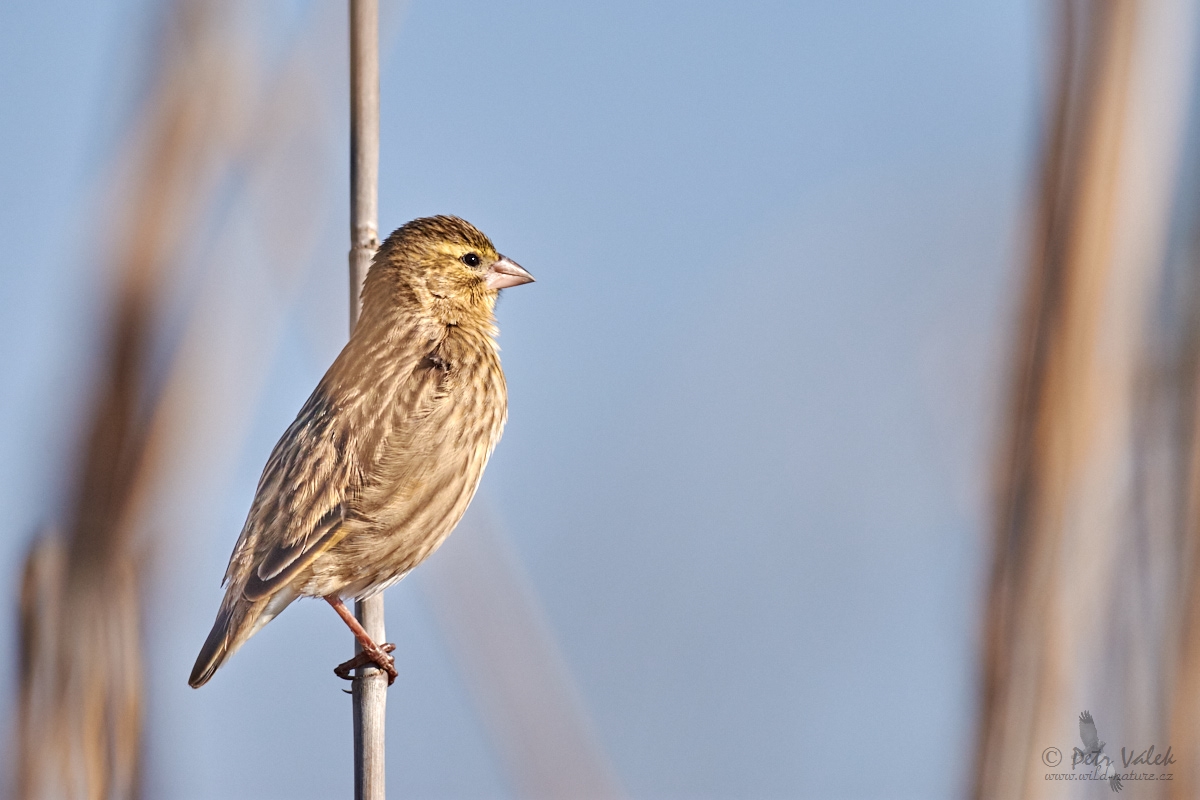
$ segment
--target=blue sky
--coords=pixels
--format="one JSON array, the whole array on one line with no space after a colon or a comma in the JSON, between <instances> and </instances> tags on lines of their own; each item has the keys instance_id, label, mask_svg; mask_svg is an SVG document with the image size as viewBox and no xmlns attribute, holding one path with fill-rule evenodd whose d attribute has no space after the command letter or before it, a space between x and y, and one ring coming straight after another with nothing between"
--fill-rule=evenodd
<instances>
[{"instance_id":1,"label":"blue sky","mask_svg":"<svg viewBox=\"0 0 1200 800\"><path fill-rule=\"evenodd\" d=\"M412 3L385 6L380 217L385 232L418 215L453 212L474 222L539 282L507 293L498 309L511 419L478 496L518 556L619 780L632 798L953 797L967 782L988 476L1038 117L1044 20L1032 3ZM1 184L0 351L4 361L0 543L12 588L29 535L57 509L94 351L105 273L92 245L106 170L141 91L152 2L27 4L0 9ZM346 640L329 610L301 602L269 626L201 693L183 683L219 599L218 583L264 458L345 338L345 161L334 161L313 234L317 255L278 314L279 344L258 374L262 388L228 474L196 473L175 498L190 522L164 545L147 643L153 667L149 786L160 797L321 797L349 785L349 743L328 744L328 731L348 732L347 706L327 672ZM389 633L399 646L402 676L389 708L391 786L409 797L508 797L514 793L417 574L388 593ZM277 2L253 24L266 49L319 18L335 21L323 31L343 48L340 4ZM314 95L340 127L344 96ZM229 269L216 287L258 286ZM11 615L0 615L0 636L12 645ZM0 681L12 686L12 660L0 664ZM344 153L345 127L335 128L331 145Z\"/></svg>"}]
</instances>

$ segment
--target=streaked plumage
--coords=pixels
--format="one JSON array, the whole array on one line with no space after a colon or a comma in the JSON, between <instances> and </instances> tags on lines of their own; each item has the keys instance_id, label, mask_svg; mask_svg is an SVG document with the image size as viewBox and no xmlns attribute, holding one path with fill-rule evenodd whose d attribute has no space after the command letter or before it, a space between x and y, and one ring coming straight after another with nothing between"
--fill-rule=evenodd
<instances>
[{"instance_id":1,"label":"streaked plumage","mask_svg":"<svg viewBox=\"0 0 1200 800\"><path fill-rule=\"evenodd\" d=\"M499 289L533 280L525 271L498 254L489 239L465 221L452 217L435 217L413 220L392 234L380 247L364 285L362 314L353 335L272 452L226 572L226 596L188 682L199 687L248 638L299 596L362 598L393 584L437 548L462 517L504 426L507 410L505 382L499 359L493 312Z\"/></svg>"}]
</instances>

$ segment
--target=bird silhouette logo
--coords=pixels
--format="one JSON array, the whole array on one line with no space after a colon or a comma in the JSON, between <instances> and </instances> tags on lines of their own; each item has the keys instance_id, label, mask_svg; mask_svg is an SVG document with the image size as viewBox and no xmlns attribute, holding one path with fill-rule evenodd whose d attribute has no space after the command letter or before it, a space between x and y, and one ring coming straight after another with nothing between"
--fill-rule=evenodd
<instances>
[{"instance_id":1,"label":"bird silhouette logo","mask_svg":"<svg viewBox=\"0 0 1200 800\"><path fill-rule=\"evenodd\" d=\"M1102 752L1106 742L1099 741L1098 732L1093 719L1089 711L1085 711L1081 713L1079 720L1080 735L1085 747L1084 753L1089 754L1098 754Z\"/></svg>"},{"instance_id":2,"label":"bird silhouette logo","mask_svg":"<svg viewBox=\"0 0 1200 800\"><path fill-rule=\"evenodd\" d=\"M1079 721L1080 736L1085 749L1076 748L1076 761L1086 764L1094 764L1100 772L1102 777L1109 781L1110 789L1115 792L1121 792L1122 784L1114 762L1109 756L1102 754L1107 742L1100 741L1098 731L1090 712L1085 710L1080 714Z\"/></svg>"}]
</instances>

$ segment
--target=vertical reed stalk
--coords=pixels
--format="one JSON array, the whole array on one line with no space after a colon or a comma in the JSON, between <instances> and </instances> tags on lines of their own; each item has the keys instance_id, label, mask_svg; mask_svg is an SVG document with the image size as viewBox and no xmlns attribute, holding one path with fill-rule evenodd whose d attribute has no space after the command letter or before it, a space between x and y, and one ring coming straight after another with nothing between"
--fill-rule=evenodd
<instances>
[{"instance_id":1,"label":"vertical reed stalk","mask_svg":"<svg viewBox=\"0 0 1200 800\"><path fill-rule=\"evenodd\" d=\"M1000 474L991 580L986 613L979 740L973 781L976 800L1061 797L1067 789L1045 775L1064 771L1056 759L1080 743L1079 714L1089 709L1117 758L1124 743L1161 741L1169 715L1178 594L1174 582L1182 557L1178 515L1182 494L1170 477L1177 453L1186 456L1186 442L1169 428L1178 392L1174 378L1161 377L1160 339L1175 339L1160 311L1176 170L1192 68L1191 5L1165 0L1059 0L1061 61L1043 162L1010 399L1009 426ZM1165 784L1138 788L1160 797L1170 788Z\"/></svg>"},{"instance_id":2,"label":"vertical reed stalk","mask_svg":"<svg viewBox=\"0 0 1200 800\"><path fill-rule=\"evenodd\" d=\"M350 0L351 165L350 330L354 328L359 316L363 281L378 245L377 228L377 209L379 138L378 0ZM353 682L355 783L355 800L382 800L385 796L385 730L387 675L374 666L359 668ZM383 642L385 638L383 597L381 593L355 604L355 615L375 642Z\"/></svg>"}]
</instances>

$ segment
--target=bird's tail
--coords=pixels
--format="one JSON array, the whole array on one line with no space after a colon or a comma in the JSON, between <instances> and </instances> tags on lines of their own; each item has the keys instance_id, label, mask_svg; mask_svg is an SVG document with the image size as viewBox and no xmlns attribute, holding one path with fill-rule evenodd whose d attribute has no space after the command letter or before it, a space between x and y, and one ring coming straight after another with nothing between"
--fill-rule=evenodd
<instances>
[{"instance_id":1,"label":"bird's tail","mask_svg":"<svg viewBox=\"0 0 1200 800\"><path fill-rule=\"evenodd\" d=\"M189 678L189 686L198 688L208 682L217 669L240 648L242 644L290 604L297 596L294 591L286 587L268 598L251 602L243 597L239 587L233 586L228 592L211 630L201 649Z\"/></svg>"}]
</instances>

